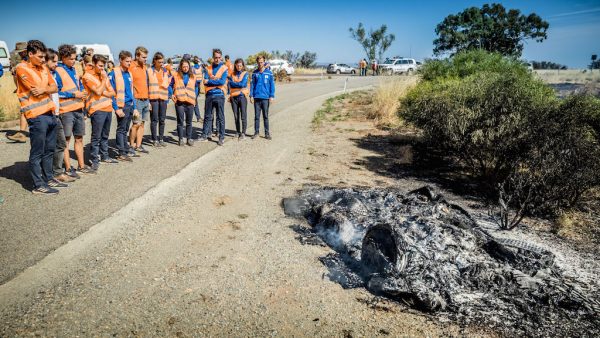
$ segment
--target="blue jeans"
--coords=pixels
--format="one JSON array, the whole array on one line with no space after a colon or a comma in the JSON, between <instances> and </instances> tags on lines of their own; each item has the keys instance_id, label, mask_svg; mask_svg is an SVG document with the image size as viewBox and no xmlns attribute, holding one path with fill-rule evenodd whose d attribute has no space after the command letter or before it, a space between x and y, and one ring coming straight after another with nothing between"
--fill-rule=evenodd
<instances>
[{"instance_id":1,"label":"blue jeans","mask_svg":"<svg viewBox=\"0 0 600 338\"><path fill-rule=\"evenodd\" d=\"M207 137L211 135L212 129L213 113L213 109L216 109L216 114L217 128L219 136L219 140L224 140L225 132L225 125L224 108L225 98L224 96L208 95L205 102L205 114L203 126L203 137Z\"/></svg>"},{"instance_id":2,"label":"blue jeans","mask_svg":"<svg viewBox=\"0 0 600 338\"><path fill-rule=\"evenodd\" d=\"M129 146L127 136L129 129L132 117L133 109L133 105L132 104L126 105L123 108L124 117L117 117L116 141L116 145L120 155L127 155L129 151Z\"/></svg>"},{"instance_id":3,"label":"blue jeans","mask_svg":"<svg viewBox=\"0 0 600 338\"><path fill-rule=\"evenodd\" d=\"M112 112L96 111L91 116L92 133L91 135L90 156L92 163L97 165L101 159L104 160L109 158L108 149L108 140L112 116Z\"/></svg>"},{"instance_id":4,"label":"blue jeans","mask_svg":"<svg viewBox=\"0 0 600 338\"><path fill-rule=\"evenodd\" d=\"M262 111L263 118L265 131L265 135L270 135L269 128L269 99L254 98L255 121L254 119L255 127L255 134L259 134L260 126L260 116Z\"/></svg>"},{"instance_id":5,"label":"blue jeans","mask_svg":"<svg viewBox=\"0 0 600 338\"><path fill-rule=\"evenodd\" d=\"M192 138L192 122L194 111L194 105L187 103L181 103L179 102L175 104L177 120L177 133L180 140L185 137L189 140L193 139ZM184 121L185 123L185 132L184 129Z\"/></svg>"},{"instance_id":6,"label":"blue jeans","mask_svg":"<svg viewBox=\"0 0 600 338\"><path fill-rule=\"evenodd\" d=\"M27 120L29 126L31 146L29 160L29 167L35 188L46 187L49 180L53 179L53 157L56 145L56 125L57 121L51 112L47 113Z\"/></svg>"}]
</instances>

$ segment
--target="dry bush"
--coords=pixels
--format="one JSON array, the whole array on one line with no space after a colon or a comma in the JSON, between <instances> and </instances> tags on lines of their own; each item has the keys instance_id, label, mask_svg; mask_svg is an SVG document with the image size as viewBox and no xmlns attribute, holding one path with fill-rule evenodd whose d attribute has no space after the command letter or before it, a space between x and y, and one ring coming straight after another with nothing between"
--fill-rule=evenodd
<instances>
[{"instance_id":1,"label":"dry bush","mask_svg":"<svg viewBox=\"0 0 600 338\"><path fill-rule=\"evenodd\" d=\"M14 91L16 89L13 78L9 71L5 71L4 76L0 78L0 122L4 121L8 121L15 120L19 118L19 102L17 97Z\"/></svg>"},{"instance_id":2,"label":"dry bush","mask_svg":"<svg viewBox=\"0 0 600 338\"><path fill-rule=\"evenodd\" d=\"M373 95L372 104L367 116L370 119L374 119L378 127L394 128L402 125L402 121L397 114L400 106L400 101L408 91L411 88L417 83L417 77L394 77L382 80Z\"/></svg>"}]
</instances>

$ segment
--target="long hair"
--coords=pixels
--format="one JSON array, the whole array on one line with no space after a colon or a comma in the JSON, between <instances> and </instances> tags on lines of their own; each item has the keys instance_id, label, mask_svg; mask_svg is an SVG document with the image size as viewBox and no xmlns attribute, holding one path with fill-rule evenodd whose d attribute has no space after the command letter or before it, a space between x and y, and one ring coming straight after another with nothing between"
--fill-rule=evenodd
<instances>
[{"instance_id":1,"label":"long hair","mask_svg":"<svg viewBox=\"0 0 600 338\"><path fill-rule=\"evenodd\" d=\"M182 59L180 62L178 69L178 72L182 78L185 73L183 71L182 67L184 63L187 63L189 67L189 69L187 73L190 77L191 76L194 74L192 70L191 64L190 64L189 60L185 59Z\"/></svg>"},{"instance_id":2,"label":"long hair","mask_svg":"<svg viewBox=\"0 0 600 338\"><path fill-rule=\"evenodd\" d=\"M238 63L241 63L242 65L242 71L246 71L246 67L243 59L241 58L239 58L235 60L234 65L234 72L238 70L235 68Z\"/></svg>"}]
</instances>

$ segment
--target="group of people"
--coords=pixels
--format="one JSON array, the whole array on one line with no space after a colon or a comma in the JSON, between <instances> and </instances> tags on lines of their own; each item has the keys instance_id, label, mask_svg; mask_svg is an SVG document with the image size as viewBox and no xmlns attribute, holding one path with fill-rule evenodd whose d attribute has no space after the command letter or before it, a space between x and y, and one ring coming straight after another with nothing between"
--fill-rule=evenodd
<instances>
[{"instance_id":1,"label":"group of people","mask_svg":"<svg viewBox=\"0 0 600 338\"><path fill-rule=\"evenodd\" d=\"M358 62L359 68L359 76L367 76L368 69L368 65L369 65L367 60L363 58ZM371 63L371 68L372 72L372 76L379 75L379 66L377 62L378 61L374 59Z\"/></svg>"},{"instance_id":2,"label":"group of people","mask_svg":"<svg viewBox=\"0 0 600 338\"><path fill-rule=\"evenodd\" d=\"M203 141L212 140L214 117L216 121L217 144L222 147L225 136L225 123L224 106L226 100L230 102L233 110L238 139L245 139L247 126L247 100L254 104L255 114L253 139L259 135L261 113L263 117L265 139L270 140L269 107L274 99L275 89L273 75L266 65L264 57L256 57L258 66L249 76L242 59L223 63L221 50L213 48L211 64L192 64L188 58L182 59L177 70L165 64L164 54L155 52L150 67L146 63L149 51L143 47L137 47L133 56L128 50L119 52L119 63L111 71L106 71L107 57L97 54L83 60L83 76L79 76L75 68L77 54L74 45L62 44L57 51L48 48L40 40L30 40L26 46L26 55L15 67L16 92L21 106L21 113L29 128L30 147L29 166L34 185L33 194L55 194L84 174L95 174L102 163L130 162L141 153L149 153L142 144L146 122L150 116L151 145L165 148L165 123L168 101L173 100L177 119L178 146L193 146L194 140ZM193 111L198 108L198 95L202 92L206 93L202 133L195 139L192 134ZM119 154L114 158L109 157L108 142L113 113L116 118L116 145ZM91 120L91 139L88 165L84 160L85 118ZM77 168L71 165L70 140L73 139Z\"/></svg>"}]
</instances>

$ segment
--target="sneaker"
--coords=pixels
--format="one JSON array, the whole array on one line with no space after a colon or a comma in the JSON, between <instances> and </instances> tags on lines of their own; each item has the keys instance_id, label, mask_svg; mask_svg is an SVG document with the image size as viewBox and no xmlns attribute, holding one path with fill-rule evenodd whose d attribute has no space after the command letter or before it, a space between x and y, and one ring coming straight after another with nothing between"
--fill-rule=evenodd
<instances>
[{"instance_id":1,"label":"sneaker","mask_svg":"<svg viewBox=\"0 0 600 338\"><path fill-rule=\"evenodd\" d=\"M75 179L79 179L81 178L80 175L78 175L75 168L73 167L70 168L70 169L66 171L66 175Z\"/></svg>"},{"instance_id":2,"label":"sneaker","mask_svg":"<svg viewBox=\"0 0 600 338\"><path fill-rule=\"evenodd\" d=\"M108 158L101 160L101 162L109 164L115 164L120 163L116 160L111 158Z\"/></svg>"},{"instance_id":3,"label":"sneaker","mask_svg":"<svg viewBox=\"0 0 600 338\"><path fill-rule=\"evenodd\" d=\"M90 166L93 171L97 172L99 168L100 163L99 165L99 163L94 163Z\"/></svg>"},{"instance_id":4,"label":"sneaker","mask_svg":"<svg viewBox=\"0 0 600 338\"><path fill-rule=\"evenodd\" d=\"M86 174L97 174L97 172L91 168L91 167L87 165L82 168L78 168L77 170L79 173Z\"/></svg>"},{"instance_id":5,"label":"sneaker","mask_svg":"<svg viewBox=\"0 0 600 338\"><path fill-rule=\"evenodd\" d=\"M53 178L54 179L49 180L48 182L48 186L51 188L63 188L68 187L68 185L57 180Z\"/></svg>"},{"instance_id":6,"label":"sneaker","mask_svg":"<svg viewBox=\"0 0 600 338\"><path fill-rule=\"evenodd\" d=\"M66 183L70 183L75 181L76 179L67 175L66 173L61 173L61 174L54 177L54 178L60 182Z\"/></svg>"},{"instance_id":7,"label":"sneaker","mask_svg":"<svg viewBox=\"0 0 600 338\"><path fill-rule=\"evenodd\" d=\"M238 136L238 140L240 140L240 141L245 139L245 135L246 134L242 133Z\"/></svg>"},{"instance_id":8,"label":"sneaker","mask_svg":"<svg viewBox=\"0 0 600 338\"><path fill-rule=\"evenodd\" d=\"M162 140L159 141L159 146L164 147L166 147L166 143Z\"/></svg>"},{"instance_id":9,"label":"sneaker","mask_svg":"<svg viewBox=\"0 0 600 338\"><path fill-rule=\"evenodd\" d=\"M11 135L6 135L6 138L12 141L19 143L26 143L28 138L24 131L19 131Z\"/></svg>"},{"instance_id":10,"label":"sneaker","mask_svg":"<svg viewBox=\"0 0 600 338\"><path fill-rule=\"evenodd\" d=\"M205 137L200 137L198 140L198 142L206 142L208 139Z\"/></svg>"},{"instance_id":11,"label":"sneaker","mask_svg":"<svg viewBox=\"0 0 600 338\"><path fill-rule=\"evenodd\" d=\"M159 142L157 140L153 140L152 139L151 144L153 147L157 147L159 146Z\"/></svg>"},{"instance_id":12,"label":"sneaker","mask_svg":"<svg viewBox=\"0 0 600 338\"><path fill-rule=\"evenodd\" d=\"M268 140L272 140L272 136L271 138L270 134L268 134L264 137Z\"/></svg>"},{"instance_id":13,"label":"sneaker","mask_svg":"<svg viewBox=\"0 0 600 338\"><path fill-rule=\"evenodd\" d=\"M178 144L179 146L183 146L184 145L184 141L181 139L179 139Z\"/></svg>"},{"instance_id":14,"label":"sneaker","mask_svg":"<svg viewBox=\"0 0 600 338\"><path fill-rule=\"evenodd\" d=\"M254 139L258 137L259 135L260 134L256 133L252 135L251 138L252 139Z\"/></svg>"},{"instance_id":15,"label":"sneaker","mask_svg":"<svg viewBox=\"0 0 600 338\"><path fill-rule=\"evenodd\" d=\"M119 155L115 158L119 161L126 162L132 162L132 159L127 155Z\"/></svg>"},{"instance_id":16,"label":"sneaker","mask_svg":"<svg viewBox=\"0 0 600 338\"><path fill-rule=\"evenodd\" d=\"M33 190L32 191L33 194L50 195L55 195L59 193L59 190L53 188L47 187L40 187Z\"/></svg>"},{"instance_id":17,"label":"sneaker","mask_svg":"<svg viewBox=\"0 0 600 338\"><path fill-rule=\"evenodd\" d=\"M220 146L223 146L224 145L224 141L223 140L219 140L217 144Z\"/></svg>"},{"instance_id":18,"label":"sneaker","mask_svg":"<svg viewBox=\"0 0 600 338\"><path fill-rule=\"evenodd\" d=\"M133 148L129 148L129 149L128 153L129 157L140 157L140 155L136 153L136 152Z\"/></svg>"},{"instance_id":19,"label":"sneaker","mask_svg":"<svg viewBox=\"0 0 600 338\"><path fill-rule=\"evenodd\" d=\"M137 152L139 152L147 154L150 152L147 150L142 146L138 147L134 150Z\"/></svg>"},{"instance_id":20,"label":"sneaker","mask_svg":"<svg viewBox=\"0 0 600 338\"><path fill-rule=\"evenodd\" d=\"M192 139L188 139L186 144L189 146L193 146L194 145L194 141Z\"/></svg>"}]
</instances>

